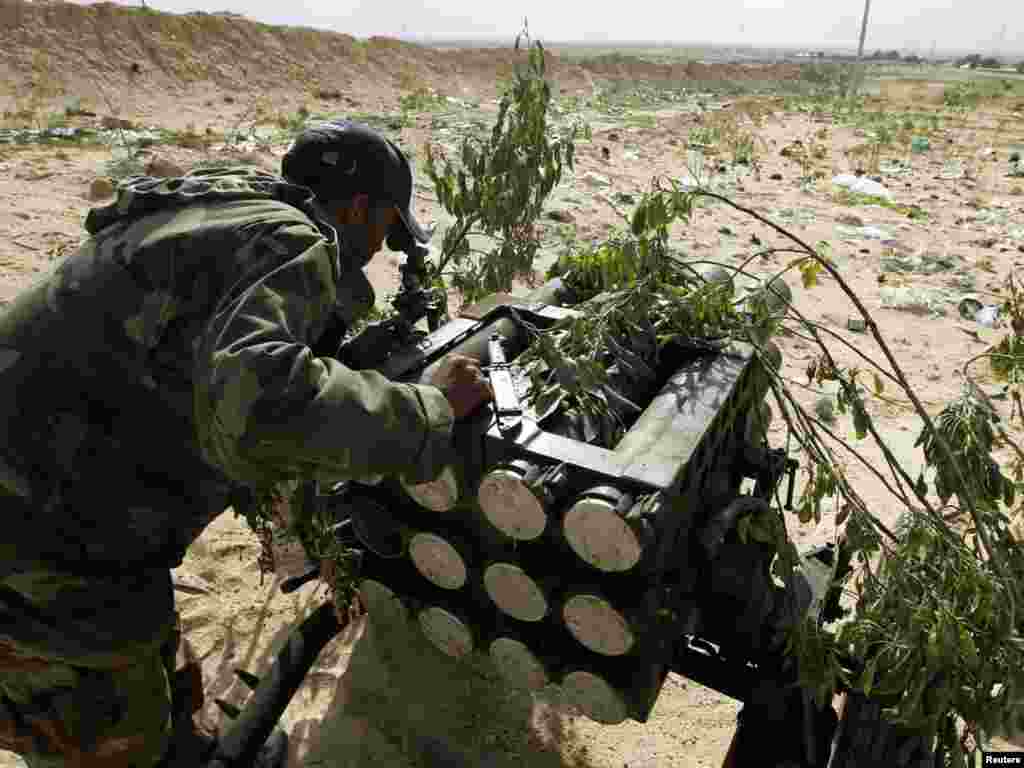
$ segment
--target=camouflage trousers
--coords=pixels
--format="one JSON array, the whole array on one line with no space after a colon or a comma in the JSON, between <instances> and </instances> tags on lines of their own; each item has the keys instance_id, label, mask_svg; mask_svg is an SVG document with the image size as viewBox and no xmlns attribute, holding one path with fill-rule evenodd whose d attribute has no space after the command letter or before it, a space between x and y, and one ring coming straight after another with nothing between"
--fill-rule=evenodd
<instances>
[{"instance_id":1,"label":"camouflage trousers","mask_svg":"<svg viewBox=\"0 0 1024 768\"><path fill-rule=\"evenodd\" d=\"M94 768L151 768L158 765L171 746L173 725L194 714L202 704L202 682L198 663L181 634L168 572L164 570L166 585L160 583L160 575L147 575L142 581L100 580L44 570L30 570L0 578L0 748L20 754L30 768ZM113 594L120 587L119 610L111 611Z\"/></svg>"}]
</instances>

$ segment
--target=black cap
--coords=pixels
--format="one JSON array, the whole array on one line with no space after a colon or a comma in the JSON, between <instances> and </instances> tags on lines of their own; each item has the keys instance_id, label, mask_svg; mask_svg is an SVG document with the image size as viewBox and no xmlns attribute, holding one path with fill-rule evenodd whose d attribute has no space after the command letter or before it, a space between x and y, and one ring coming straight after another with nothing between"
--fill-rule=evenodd
<instances>
[{"instance_id":1,"label":"black cap","mask_svg":"<svg viewBox=\"0 0 1024 768\"><path fill-rule=\"evenodd\" d=\"M365 125L344 119L311 124L297 137L282 159L282 175L288 182L309 188L320 201L345 200L363 192L376 202L386 202L395 205L409 235L420 244L428 242L431 234L421 226L412 213L413 177L411 166L402 151L392 142Z\"/></svg>"}]
</instances>

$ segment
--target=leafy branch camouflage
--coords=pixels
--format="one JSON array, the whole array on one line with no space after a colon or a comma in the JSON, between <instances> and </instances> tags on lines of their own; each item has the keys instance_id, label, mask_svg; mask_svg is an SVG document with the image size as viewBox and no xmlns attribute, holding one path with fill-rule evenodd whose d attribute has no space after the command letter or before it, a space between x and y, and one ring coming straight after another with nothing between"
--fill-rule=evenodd
<instances>
[{"instance_id":1,"label":"leafy branch camouflage","mask_svg":"<svg viewBox=\"0 0 1024 768\"><path fill-rule=\"evenodd\" d=\"M514 278L533 279L532 264L540 244L534 225L549 194L561 180L564 168L573 169L575 139L585 131L575 124L553 138L546 119L551 100L551 87L545 76L544 50L539 42L530 48L526 65L516 66L512 83L502 97L491 135L482 139L470 136L463 139L457 160L449 159L439 147L426 144L426 171L445 210L456 220L445 233L435 277L448 280L469 303L488 293L509 290ZM488 252L475 251L470 244L469 235L484 235L496 243Z\"/></svg>"},{"instance_id":2,"label":"leafy branch camouflage","mask_svg":"<svg viewBox=\"0 0 1024 768\"><path fill-rule=\"evenodd\" d=\"M959 716L974 737L1007 723L1021 727L1019 702L1024 695L1024 624L1019 607L1024 599L1024 554L1009 527L1024 486L1024 452L1009 436L992 400L969 377L960 397L946 405L934 423L923 409L871 317L827 257L826 243L813 247L757 213L702 188L684 193L656 182L633 213L631 234L618 233L601 245L565 255L554 268L584 299L601 294L580 306L584 316L548 330L522 358L543 361L546 378L533 373L536 398L575 398L610 410L613 404L598 395L609 383L606 365L595 365L595 354L625 329L636 336L646 324L657 329L657 344L691 338L764 340L764 329L775 329L818 344L821 352L808 369L808 380L837 382L836 410L850 415L855 439L849 442L796 403L789 383L775 375L772 391L793 439L806 450L808 480L795 508L801 522L820 522L823 501L834 498L859 570L851 584L852 612L830 630L809 621L792 632L788 648L797 658L803 683L826 703L839 683L884 700L890 718L921 730L930 741L940 739L947 754L962 749L949 718ZM694 287L667 256L663 239L671 222L687 220L696 200L703 196L754 217L788 239L794 247L765 250L761 253L797 253L784 271L797 270L805 288L812 289L826 271L853 299L890 366L879 364L858 349L866 367L838 366L818 327L770 287L779 274L737 312L729 293ZM878 432L866 403L871 398L894 402L889 386L902 391L924 421L917 445L923 449L926 466L936 470L934 486L906 474ZM982 356L988 359L1019 419L1024 377L1024 303L1011 275L1003 310L1010 319L1010 332ZM905 510L898 531L890 531L859 497L832 446L837 446L870 468ZM775 575L782 580L797 563L796 551L783 525L741 519L743 533L776 543ZM896 483L891 482L857 452L854 443L870 437L880 446ZM993 452L1002 446L1013 451L1009 478ZM732 279L745 275L745 264L731 269ZM930 501L931 490L943 505L941 513Z\"/></svg>"}]
</instances>

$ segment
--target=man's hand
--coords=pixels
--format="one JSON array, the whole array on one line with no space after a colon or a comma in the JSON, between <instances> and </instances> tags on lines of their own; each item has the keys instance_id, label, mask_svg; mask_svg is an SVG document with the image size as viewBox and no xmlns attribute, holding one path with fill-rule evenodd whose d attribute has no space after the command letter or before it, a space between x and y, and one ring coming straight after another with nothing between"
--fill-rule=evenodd
<instances>
[{"instance_id":1,"label":"man's hand","mask_svg":"<svg viewBox=\"0 0 1024 768\"><path fill-rule=\"evenodd\" d=\"M493 399L493 392L489 383L484 377L477 361L469 356L453 353L443 358L438 368L431 377L430 384L442 390L451 405L456 420L462 419L472 413L485 402Z\"/></svg>"},{"instance_id":2,"label":"man's hand","mask_svg":"<svg viewBox=\"0 0 1024 768\"><path fill-rule=\"evenodd\" d=\"M357 594L348 605L340 605L334 593L333 587L336 576L336 565L334 561L329 559L320 560L320 579L328 585L331 590L330 598L333 602L334 614L340 626L345 627L355 622L365 612Z\"/></svg>"}]
</instances>

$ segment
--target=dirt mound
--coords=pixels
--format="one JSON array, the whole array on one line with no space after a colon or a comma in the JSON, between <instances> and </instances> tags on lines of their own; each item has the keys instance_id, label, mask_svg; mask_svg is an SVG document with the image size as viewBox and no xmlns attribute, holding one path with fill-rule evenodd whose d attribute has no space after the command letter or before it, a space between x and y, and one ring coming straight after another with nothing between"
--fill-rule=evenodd
<instances>
[{"instance_id":1,"label":"dirt mound","mask_svg":"<svg viewBox=\"0 0 1024 768\"><path fill-rule=\"evenodd\" d=\"M106 3L92 5L14 0L0 0L0 73L7 85L4 108L34 92L49 101L76 96L101 108L115 102L144 114L149 95L214 93L279 95L288 101L340 95L365 106L378 106L382 91L392 101L398 94L441 83L447 95L493 95L496 84L509 74L518 54L510 47L442 50L382 37L359 40L347 34L297 27L273 27L234 14L197 12L179 15ZM777 80L792 76L792 64L757 67L690 63L660 64L617 54L574 63L551 53L549 62L551 77L560 91L588 90L594 79L667 82L764 79Z\"/></svg>"}]
</instances>

